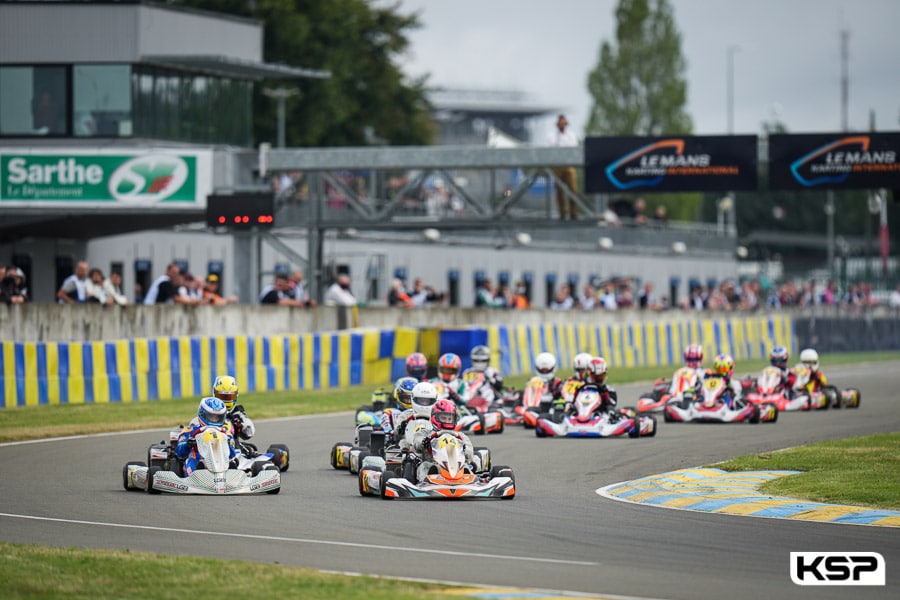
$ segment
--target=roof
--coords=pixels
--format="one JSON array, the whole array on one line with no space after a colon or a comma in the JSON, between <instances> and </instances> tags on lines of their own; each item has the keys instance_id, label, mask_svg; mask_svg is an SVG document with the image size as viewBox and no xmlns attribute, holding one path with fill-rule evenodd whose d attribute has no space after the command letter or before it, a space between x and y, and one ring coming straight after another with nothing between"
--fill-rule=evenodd
<instances>
[{"instance_id":1,"label":"roof","mask_svg":"<svg viewBox=\"0 0 900 600\"><path fill-rule=\"evenodd\" d=\"M267 79L328 78L332 75L329 71L304 68L272 63L267 63L217 55L159 55L155 56L143 56L141 63L177 68L185 70L235 78L258 80Z\"/></svg>"}]
</instances>

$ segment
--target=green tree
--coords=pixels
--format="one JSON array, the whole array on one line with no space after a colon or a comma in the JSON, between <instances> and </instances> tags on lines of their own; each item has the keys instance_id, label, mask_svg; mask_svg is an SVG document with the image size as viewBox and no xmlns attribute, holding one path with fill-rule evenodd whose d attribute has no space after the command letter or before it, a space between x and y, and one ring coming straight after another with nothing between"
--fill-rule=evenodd
<instances>
[{"instance_id":1,"label":"green tree","mask_svg":"<svg viewBox=\"0 0 900 600\"><path fill-rule=\"evenodd\" d=\"M620 0L616 10L615 45L605 40L601 45L598 64L588 75L588 88L593 100L586 133L590 135L652 135L689 134L692 129L692 121L686 111L687 85L685 77L686 63L681 53L681 36L675 26L672 10L667 0Z\"/></svg>"},{"instance_id":2,"label":"green tree","mask_svg":"<svg viewBox=\"0 0 900 600\"><path fill-rule=\"evenodd\" d=\"M381 6L362 0L196 0L174 2L189 7L259 19L264 24L264 59L269 62L330 71L329 79L294 79L256 84L254 94L254 136L256 141L274 141L276 137L276 101L262 95L262 87L295 87L300 93L287 100L286 140L287 146L358 146L374 143L397 145L431 144L436 134L426 97L424 80L407 81L397 63L409 46L408 32L420 26L417 15L404 15L399 12L399 5Z\"/></svg>"}]
</instances>

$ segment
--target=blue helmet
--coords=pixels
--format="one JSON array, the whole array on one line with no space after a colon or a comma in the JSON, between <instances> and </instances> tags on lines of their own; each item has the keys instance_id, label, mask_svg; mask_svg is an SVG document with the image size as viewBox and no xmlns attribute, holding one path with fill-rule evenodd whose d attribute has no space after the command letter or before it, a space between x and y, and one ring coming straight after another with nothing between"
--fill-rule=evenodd
<instances>
[{"instance_id":1,"label":"blue helmet","mask_svg":"<svg viewBox=\"0 0 900 600\"><path fill-rule=\"evenodd\" d=\"M200 402L198 413L198 418L201 424L205 426L220 427L225 425L227 410L223 401L215 397L205 397Z\"/></svg>"},{"instance_id":2,"label":"blue helmet","mask_svg":"<svg viewBox=\"0 0 900 600\"><path fill-rule=\"evenodd\" d=\"M419 381L414 377L402 377L396 381L394 393L394 397L399 407L405 410L410 409L412 405L412 390Z\"/></svg>"}]
</instances>

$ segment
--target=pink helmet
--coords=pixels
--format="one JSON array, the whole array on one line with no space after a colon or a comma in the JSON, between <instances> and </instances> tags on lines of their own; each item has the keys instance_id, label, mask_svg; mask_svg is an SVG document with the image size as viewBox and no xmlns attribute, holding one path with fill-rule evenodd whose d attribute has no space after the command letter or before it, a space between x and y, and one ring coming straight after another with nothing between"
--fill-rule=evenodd
<instances>
[{"instance_id":1,"label":"pink helmet","mask_svg":"<svg viewBox=\"0 0 900 600\"><path fill-rule=\"evenodd\" d=\"M704 352L702 346L698 344L691 344L686 347L684 351L684 359L688 367L693 368L699 368L701 365L704 358Z\"/></svg>"},{"instance_id":2,"label":"pink helmet","mask_svg":"<svg viewBox=\"0 0 900 600\"><path fill-rule=\"evenodd\" d=\"M420 380L425 377L427 370L427 359L423 353L416 352L409 355L406 359L405 363L407 374L410 376Z\"/></svg>"},{"instance_id":3,"label":"pink helmet","mask_svg":"<svg viewBox=\"0 0 900 600\"><path fill-rule=\"evenodd\" d=\"M433 405L431 416L431 423L438 431L445 430L455 430L458 421L459 415L457 407L455 403L448 399L440 399Z\"/></svg>"}]
</instances>

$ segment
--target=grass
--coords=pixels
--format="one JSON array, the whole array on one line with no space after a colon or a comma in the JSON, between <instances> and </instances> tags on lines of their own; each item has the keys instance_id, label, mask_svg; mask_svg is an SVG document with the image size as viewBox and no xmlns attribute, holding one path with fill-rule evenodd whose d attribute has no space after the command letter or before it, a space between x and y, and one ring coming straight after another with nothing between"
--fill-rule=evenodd
<instances>
[{"instance_id":1,"label":"grass","mask_svg":"<svg viewBox=\"0 0 900 600\"><path fill-rule=\"evenodd\" d=\"M152 402L93 404L74 404L0 409L0 442L4 442L116 431L172 427L190 420L196 409L197 398ZM254 420L282 417L350 411L367 402L371 392L376 386L360 386L333 390L290 391L243 394L240 401ZM607 380L613 385L653 380L658 377L671 375L674 367L646 367L620 368L612 367ZM826 374L830 366L880 360L900 360L900 353L849 353L824 356L822 362ZM736 376L759 372L766 362L762 360L750 360L737 365ZM507 385L522 388L528 376L507 377ZM570 373L570 368L560 368L559 372L564 376Z\"/></svg>"},{"instance_id":2,"label":"grass","mask_svg":"<svg viewBox=\"0 0 900 600\"><path fill-rule=\"evenodd\" d=\"M186 597L217 593L227 590L226 596L242 598L303 598L307 600L416 600L425 597L437 600L460 597L441 593L452 588L435 584L367 577L355 577L323 573L314 570L266 564L121 551L90 550L4 543L0 542L0 579L4 580L3 597L8 599L29 598L105 599L148 598L181 600Z\"/></svg>"},{"instance_id":3,"label":"grass","mask_svg":"<svg viewBox=\"0 0 900 600\"><path fill-rule=\"evenodd\" d=\"M900 510L900 433L891 433L820 442L780 451L744 456L712 466L729 471L768 470L796 470L802 473L772 480L764 484L761 490L768 495L807 499L812 501L887 509Z\"/></svg>"}]
</instances>

